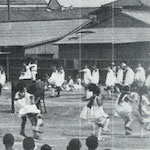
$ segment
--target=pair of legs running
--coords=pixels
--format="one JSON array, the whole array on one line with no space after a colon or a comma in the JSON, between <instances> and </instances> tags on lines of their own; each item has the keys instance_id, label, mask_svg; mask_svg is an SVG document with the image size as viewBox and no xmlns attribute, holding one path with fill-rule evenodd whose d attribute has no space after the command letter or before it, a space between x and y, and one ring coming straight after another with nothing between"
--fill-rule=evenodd
<instances>
[{"instance_id":1,"label":"pair of legs running","mask_svg":"<svg viewBox=\"0 0 150 150\"><path fill-rule=\"evenodd\" d=\"M132 128L131 130L130 126L132 122L132 118L130 117L126 119L125 122L124 126L125 128L125 135L131 135Z\"/></svg>"},{"instance_id":2,"label":"pair of legs running","mask_svg":"<svg viewBox=\"0 0 150 150\"><path fill-rule=\"evenodd\" d=\"M105 132L110 132L109 128L108 127L110 122L110 118L108 117L107 117L104 122L99 121L91 123L92 134L96 135L98 138L98 140L105 140L102 136L102 131Z\"/></svg>"},{"instance_id":3,"label":"pair of legs running","mask_svg":"<svg viewBox=\"0 0 150 150\"><path fill-rule=\"evenodd\" d=\"M55 95L55 91L57 91L57 97L61 97L60 96L61 87L56 86L52 85L52 95L50 96L54 97Z\"/></svg>"},{"instance_id":4,"label":"pair of legs running","mask_svg":"<svg viewBox=\"0 0 150 150\"><path fill-rule=\"evenodd\" d=\"M32 127L33 134L33 138L38 139L39 139L38 133L43 133L40 131L40 127L42 124L42 120L41 116L37 114L32 114L31 113L27 114L27 115L22 117L21 129L20 134L21 135L25 137L27 137L25 133L25 126L27 121L27 117L28 117L31 123Z\"/></svg>"}]
</instances>

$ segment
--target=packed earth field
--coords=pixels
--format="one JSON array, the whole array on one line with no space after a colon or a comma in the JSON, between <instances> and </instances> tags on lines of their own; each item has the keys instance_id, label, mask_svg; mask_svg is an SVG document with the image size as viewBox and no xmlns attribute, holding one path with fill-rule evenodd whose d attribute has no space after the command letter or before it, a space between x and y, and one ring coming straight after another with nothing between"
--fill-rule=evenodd
<instances>
[{"instance_id":1,"label":"packed earth field","mask_svg":"<svg viewBox=\"0 0 150 150\"><path fill-rule=\"evenodd\" d=\"M50 97L50 91L45 91L45 100L47 111L47 113L43 113L44 127L42 128L43 132L41 135L41 140L36 140L36 144L39 150L42 144L47 144L51 145L53 150L66 150L67 145L69 141L73 138L79 138L82 143L82 150L87 150L85 143L85 138L91 134L90 129L88 122L80 120L80 115L81 109L85 106L87 102L82 100L83 95L83 91L68 91L70 92L62 91L61 96L54 98ZM111 131L110 133L103 133L103 137L105 138L105 141L100 141L99 144L98 150L108 149L115 150L119 149L122 150L128 150L132 149L139 150L150 149L150 131L145 131L145 137L140 139L139 126L138 122L134 121L131 126L133 131L131 136L125 136L124 131L124 126L123 121L119 118L114 116L114 106L116 99L116 95L114 95L113 100L109 100L105 99L103 105L105 112L109 114L111 119L110 127ZM17 150L22 150L22 143L23 137L19 135L20 129L21 119L18 118L17 114L11 112L11 93L10 82L6 86L10 88L2 90L2 95L0 99L0 149L5 149L2 143L2 139L5 133L12 133L15 138L15 143L14 148L19 149ZM32 137L31 126L29 119L26 128L26 134ZM105 91L102 91L102 94L105 95Z\"/></svg>"}]
</instances>

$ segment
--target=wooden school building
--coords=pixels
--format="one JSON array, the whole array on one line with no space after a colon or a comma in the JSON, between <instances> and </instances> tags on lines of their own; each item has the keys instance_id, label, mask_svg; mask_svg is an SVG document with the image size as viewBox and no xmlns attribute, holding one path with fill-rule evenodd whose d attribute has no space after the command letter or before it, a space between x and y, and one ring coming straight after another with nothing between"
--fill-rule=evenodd
<instances>
[{"instance_id":1,"label":"wooden school building","mask_svg":"<svg viewBox=\"0 0 150 150\"><path fill-rule=\"evenodd\" d=\"M18 76L20 66L22 65L24 56L35 56L39 58L39 65L40 71L44 73L49 71L50 65L55 64L62 64L68 72L73 72L82 68L84 64L97 64L99 68L103 68L110 64L113 60L117 63L124 61L130 63L133 67L140 61L149 66L149 44L150 40L149 35L150 19L150 11L149 4L143 0L119 0L100 7L77 8L75 7L58 7L54 0L47 4L44 1L36 7L30 7L23 7L23 5L10 5L9 12L9 18L7 8L0 8L0 51L1 53L0 58L0 63L6 67L8 78L12 79ZM20 0L15 0L17 4ZM16 63L18 59L20 63Z\"/></svg>"}]
</instances>

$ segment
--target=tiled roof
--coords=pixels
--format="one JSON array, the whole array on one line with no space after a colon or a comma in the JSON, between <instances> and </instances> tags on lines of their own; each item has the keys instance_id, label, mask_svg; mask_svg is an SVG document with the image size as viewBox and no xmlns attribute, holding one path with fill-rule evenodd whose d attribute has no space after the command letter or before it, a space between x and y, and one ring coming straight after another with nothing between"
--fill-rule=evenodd
<instances>
[{"instance_id":1,"label":"tiled roof","mask_svg":"<svg viewBox=\"0 0 150 150\"><path fill-rule=\"evenodd\" d=\"M114 7L123 6L142 6L142 2L139 0L117 0L117 1L104 5L107 6L116 6Z\"/></svg>"},{"instance_id":2,"label":"tiled roof","mask_svg":"<svg viewBox=\"0 0 150 150\"><path fill-rule=\"evenodd\" d=\"M144 11L140 10L135 11L137 10L123 10L122 13L123 13L138 20L146 23L150 24L150 11L146 11L142 10Z\"/></svg>"},{"instance_id":3,"label":"tiled roof","mask_svg":"<svg viewBox=\"0 0 150 150\"><path fill-rule=\"evenodd\" d=\"M35 45L41 43L50 41L58 39L64 36L70 32L77 28L83 24L89 21L90 20L84 19L80 20L70 20L52 21L43 21L25 22L14 22L4 23L0 23L0 46L22 46Z\"/></svg>"},{"instance_id":4,"label":"tiled roof","mask_svg":"<svg viewBox=\"0 0 150 150\"><path fill-rule=\"evenodd\" d=\"M123 43L143 42L150 41L150 28L100 28L96 29L86 29L82 30L79 32L72 35L68 36L61 40L55 43L58 44L84 44L101 43L112 43L116 44Z\"/></svg>"},{"instance_id":5,"label":"tiled roof","mask_svg":"<svg viewBox=\"0 0 150 150\"><path fill-rule=\"evenodd\" d=\"M14 8L11 8L10 11L10 15L11 21L17 21L22 20L20 21L31 20L55 20L72 19L79 19L88 18L88 14L96 10L100 8L75 8L71 10L57 11L47 11L47 9L45 8L41 8L29 10L18 10ZM7 10L1 9L0 10L0 21L7 21Z\"/></svg>"},{"instance_id":6,"label":"tiled roof","mask_svg":"<svg viewBox=\"0 0 150 150\"><path fill-rule=\"evenodd\" d=\"M9 0L11 6L12 5L47 5L46 1L44 0ZM0 5L7 5L7 0L0 0Z\"/></svg>"},{"instance_id":7,"label":"tiled roof","mask_svg":"<svg viewBox=\"0 0 150 150\"><path fill-rule=\"evenodd\" d=\"M57 0L61 6L68 7L72 6L75 7L101 7L99 6L103 5L107 3L109 3L116 0Z\"/></svg>"}]
</instances>

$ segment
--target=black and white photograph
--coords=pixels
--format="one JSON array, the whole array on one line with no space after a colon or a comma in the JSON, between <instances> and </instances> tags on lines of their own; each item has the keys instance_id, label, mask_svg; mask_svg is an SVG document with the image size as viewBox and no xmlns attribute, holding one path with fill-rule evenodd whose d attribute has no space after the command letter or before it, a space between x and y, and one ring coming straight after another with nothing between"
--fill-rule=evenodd
<instances>
[{"instance_id":1,"label":"black and white photograph","mask_svg":"<svg viewBox=\"0 0 150 150\"><path fill-rule=\"evenodd\" d=\"M0 0L0 121L0 149L3 150L150 150L150 0Z\"/></svg>"}]
</instances>

